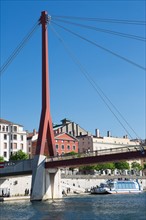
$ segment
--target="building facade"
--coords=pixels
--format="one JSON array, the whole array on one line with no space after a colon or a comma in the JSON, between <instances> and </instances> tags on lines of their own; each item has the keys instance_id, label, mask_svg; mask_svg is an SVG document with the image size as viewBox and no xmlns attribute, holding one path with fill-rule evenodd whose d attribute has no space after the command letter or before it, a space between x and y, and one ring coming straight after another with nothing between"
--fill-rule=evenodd
<instances>
[{"instance_id":1,"label":"building facade","mask_svg":"<svg viewBox=\"0 0 146 220\"><path fill-rule=\"evenodd\" d=\"M11 155L19 150L21 150L26 153L27 153L27 132L23 130L23 126L3 119L0 119L0 156L4 157L4 160L9 161L9 159Z\"/></svg>"},{"instance_id":2,"label":"building facade","mask_svg":"<svg viewBox=\"0 0 146 220\"><path fill-rule=\"evenodd\" d=\"M111 154L113 150L116 149L118 150L118 148L120 149L131 146L137 146L137 149L140 145L139 141L135 140L135 141L130 140L127 135L126 135L122 137L113 137L111 136L109 131L107 132L107 136L105 136L101 137L98 129L95 130L95 135L86 135L78 136L77 138L79 141L79 153L91 152L93 151L97 152L101 150L104 150L109 149L111 152ZM142 165L143 165L143 160L139 159L138 161L138 159L133 161L132 160L128 161L130 165L135 161Z\"/></svg>"},{"instance_id":3,"label":"building facade","mask_svg":"<svg viewBox=\"0 0 146 220\"><path fill-rule=\"evenodd\" d=\"M65 133L61 133L55 136L55 143L56 151L58 155L63 155L67 153L72 152L78 153L78 140L74 137L69 134Z\"/></svg>"},{"instance_id":4,"label":"building facade","mask_svg":"<svg viewBox=\"0 0 146 220\"><path fill-rule=\"evenodd\" d=\"M61 122L61 124L57 124L53 125L53 127L55 134L61 133L64 132L69 134L75 137L83 135L86 135L90 133L84 129L77 124L78 123L72 122L72 121L65 118L66 119L62 119Z\"/></svg>"},{"instance_id":5,"label":"building facade","mask_svg":"<svg viewBox=\"0 0 146 220\"><path fill-rule=\"evenodd\" d=\"M127 135L126 135L122 137L115 137L111 136L110 131L107 131L107 136L100 136L99 128L95 130L95 135L88 135L90 134L85 135L77 136L77 138L79 141L79 153L84 153L89 150L92 151L96 151L108 149L113 149L126 147L131 146L140 146L140 144L138 140L133 140L135 141L130 140Z\"/></svg>"},{"instance_id":6,"label":"building facade","mask_svg":"<svg viewBox=\"0 0 146 220\"><path fill-rule=\"evenodd\" d=\"M56 150L57 155L63 155L70 152L74 151L74 152L78 153L78 140L76 138L69 134L62 132L64 133L59 133L54 136L55 140L55 144ZM30 136L27 140L29 144L30 152L30 158L33 158L35 154L36 150L38 135L39 134L34 134L30 139Z\"/></svg>"}]
</instances>

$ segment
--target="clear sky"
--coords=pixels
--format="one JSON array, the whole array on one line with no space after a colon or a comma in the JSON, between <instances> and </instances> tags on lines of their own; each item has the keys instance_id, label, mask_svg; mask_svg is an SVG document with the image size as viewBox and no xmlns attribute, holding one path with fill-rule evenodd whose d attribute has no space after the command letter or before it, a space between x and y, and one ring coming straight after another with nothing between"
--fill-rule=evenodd
<instances>
[{"instance_id":1,"label":"clear sky","mask_svg":"<svg viewBox=\"0 0 146 220\"><path fill-rule=\"evenodd\" d=\"M146 72L142 69L127 62L103 50L96 46L65 31L54 24L53 21L67 28L89 40L146 68L146 49L145 42L129 38L97 31L53 20L54 16L68 16L89 18L93 18L142 21L146 20L146 2L142 0L119 0L73 1L51 1L47 0L21 1L12 1L1 0L1 52L1 65L4 63L24 38L40 17L42 11L46 10L53 18L48 26L49 32L49 58L52 122L59 123L63 118L67 118L77 123L85 129L94 134L95 128L99 128L102 136L106 135L107 130L111 131L112 135L121 137L127 133L106 105L97 94L97 87L94 89L90 82L91 78L98 85L127 121L140 138L145 138L146 122L146 107L145 103L146 93L146 82L145 78ZM1 118L23 125L25 130L29 130L38 129L41 110L41 25L14 60L1 75L0 114ZM69 21L108 30L144 37L146 38L146 31L144 25L125 24L118 23L83 20L77 20L70 19ZM69 49L84 67L89 76L88 80L78 66L69 55L63 45L58 39L59 35ZM118 115L117 117L134 139L136 136L127 126L127 125ZM53 30L57 32L56 36Z\"/></svg>"}]
</instances>

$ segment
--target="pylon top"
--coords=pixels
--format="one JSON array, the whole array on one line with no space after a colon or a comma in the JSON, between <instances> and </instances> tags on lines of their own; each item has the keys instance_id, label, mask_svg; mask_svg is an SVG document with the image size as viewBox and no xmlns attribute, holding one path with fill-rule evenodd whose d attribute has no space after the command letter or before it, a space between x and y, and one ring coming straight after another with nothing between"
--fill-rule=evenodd
<instances>
[{"instance_id":1,"label":"pylon top","mask_svg":"<svg viewBox=\"0 0 146 220\"><path fill-rule=\"evenodd\" d=\"M48 12L47 11L43 11L41 12L40 23L43 24L41 25L46 24L51 20L51 16L48 16Z\"/></svg>"}]
</instances>

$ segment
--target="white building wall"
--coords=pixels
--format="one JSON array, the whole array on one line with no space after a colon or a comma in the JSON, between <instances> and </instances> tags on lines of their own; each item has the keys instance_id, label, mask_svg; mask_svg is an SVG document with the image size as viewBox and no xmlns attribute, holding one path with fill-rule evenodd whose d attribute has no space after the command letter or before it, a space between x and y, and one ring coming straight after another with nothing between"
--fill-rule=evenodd
<instances>
[{"instance_id":1,"label":"white building wall","mask_svg":"<svg viewBox=\"0 0 146 220\"><path fill-rule=\"evenodd\" d=\"M139 145L139 142L130 141L128 138L109 137L98 137L87 135L88 136L84 136L78 137L79 141L79 152L84 152L89 149L92 151L96 151L104 149L110 149L126 147L126 146Z\"/></svg>"},{"instance_id":2,"label":"white building wall","mask_svg":"<svg viewBox=\"0 0 146 220\"><path fill-rule=\"evenodd\" d=\"M27 132L23 130L23 126L17 124L9 123L4 123L0 122L0 156L4 157L5 160L8 161L10 157L11 154L17 152L18 150L22 150L23 152L27 153Z\"/></svg>"}]
</instances>

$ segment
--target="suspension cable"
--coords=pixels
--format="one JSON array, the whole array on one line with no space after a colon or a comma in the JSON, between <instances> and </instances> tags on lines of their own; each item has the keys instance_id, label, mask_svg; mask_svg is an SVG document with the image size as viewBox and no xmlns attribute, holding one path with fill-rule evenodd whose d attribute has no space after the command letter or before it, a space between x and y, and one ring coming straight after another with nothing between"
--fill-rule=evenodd
<instances>
[{"instance_id":1,"label":"suspension cable","mask_svg":"<svg viewBox=\"0 0 146 220\"><path fill-rule=\"evenodd\" d=\"M71 19L79 20L88 21L104 22L111 23L125 24L132 25L146 25L146 21L134 20L126 20L122 19L124 20L117 19L99 18L83 17L67 16L59 16L53 15L50 17L54 18L58 18Z\"/></svg>"},{"instance_id":2,"label":"suspension cable","mask_svg":"<svg viewBox=\"0 0 146 220\"><path fill-rule=\"evenodd\" d=\"M94 26L84 25L82 24L64 20L56 18L57 19L51 19L53 20L65 23L74 25L85 28L93 30L100 32L102 32L110 34L119 36L123 37L137 40L142 41L146 41L146 38L140 36L129 34L118 32L107 29L98 28Z\"/></svg>"},{"instance_id":3,"label":"suspension cable","mask_svg":"<svg viewBox=\"0 0 146 220\"><path fill-rule=\"evenodd\" d=\"M50 26L52 30L55 34L58 39L62 44L67 52L74 62L78 66L81 71L81 72L91 85L95 90L96 92L104 103L108 108L117 120L119 123L131 138L132 139L133 139L131 135L121 121L118 117L113 111L110 106L107 102L107 101L109 102L113 108L121 117L128 126L135 134L138 139L141 140L141 139L136 133L134 130L127 121L122 115L120 112L105 94L99 86L91 77L85 68L80 62L70 49L62 38L56 31L52 26L51 24ZM144 149L142 145L140 143L139 147L142 154L144 153ZM136 140L135 143L137 144ZM107 100L106 102L106 98Z\"/></svg>"},{"instance_id":4,"label":"suspension cable","mask_svg":"<svg viewBox=\"0 0 146 220\"><path fill-rule=\"evenodd\" d=\"M2 75L2 74L8 67L19 53L22 49L24 46L28 41L39 26L39 24L38 26L39 22L38 20L36 24L35 22L35 24L31 29L29 32L24 38L21 42L16 48L13 52L7 59L1 67L0 70L0 75Z\"/></svg>"},{"instance_id":5,"label":"suspension cable","mask_svg":"<svg viewBox=\"0 0 146 220\"><path fill-rule=\"evenodd\" d=\"M139 140L140 138L132 128L127 121L122 115L119 111L115 106L105 94L99 86L91 77L85 68L80 62L70 49L66 44L62 38L50 24L50 26L52 30L55 34L59 40L63 45L65 49L70 56L74 62L75 63L77 64L82 73L90 83L95 90L98 94L102 100L106 105L112 113L116 118L121 125L131 138L132 138L132 137L125 127L115 114L112 110L110 106L107 103L105 99L107 99L114 109L115 109L125 122L135 134L138 138Z\"/></svg>"},{"instance_id":6,"label":"suspension cable","mask_svg":"<svg viewBox=\"0 0 146 220\"><path fill-rule=\"evenodd\" d=\"M89 43L90 43L95 46L115 56L135 66L145 71L146 69L146 68L126 58L114 52L113 51L106 48L86 38L74 32L69 29L64 27L65 26L60 25L53 21L52 22L52 23L68 32L75 36L76 36L83 40L88 42Z\"/></svg>"}]
</instances>

